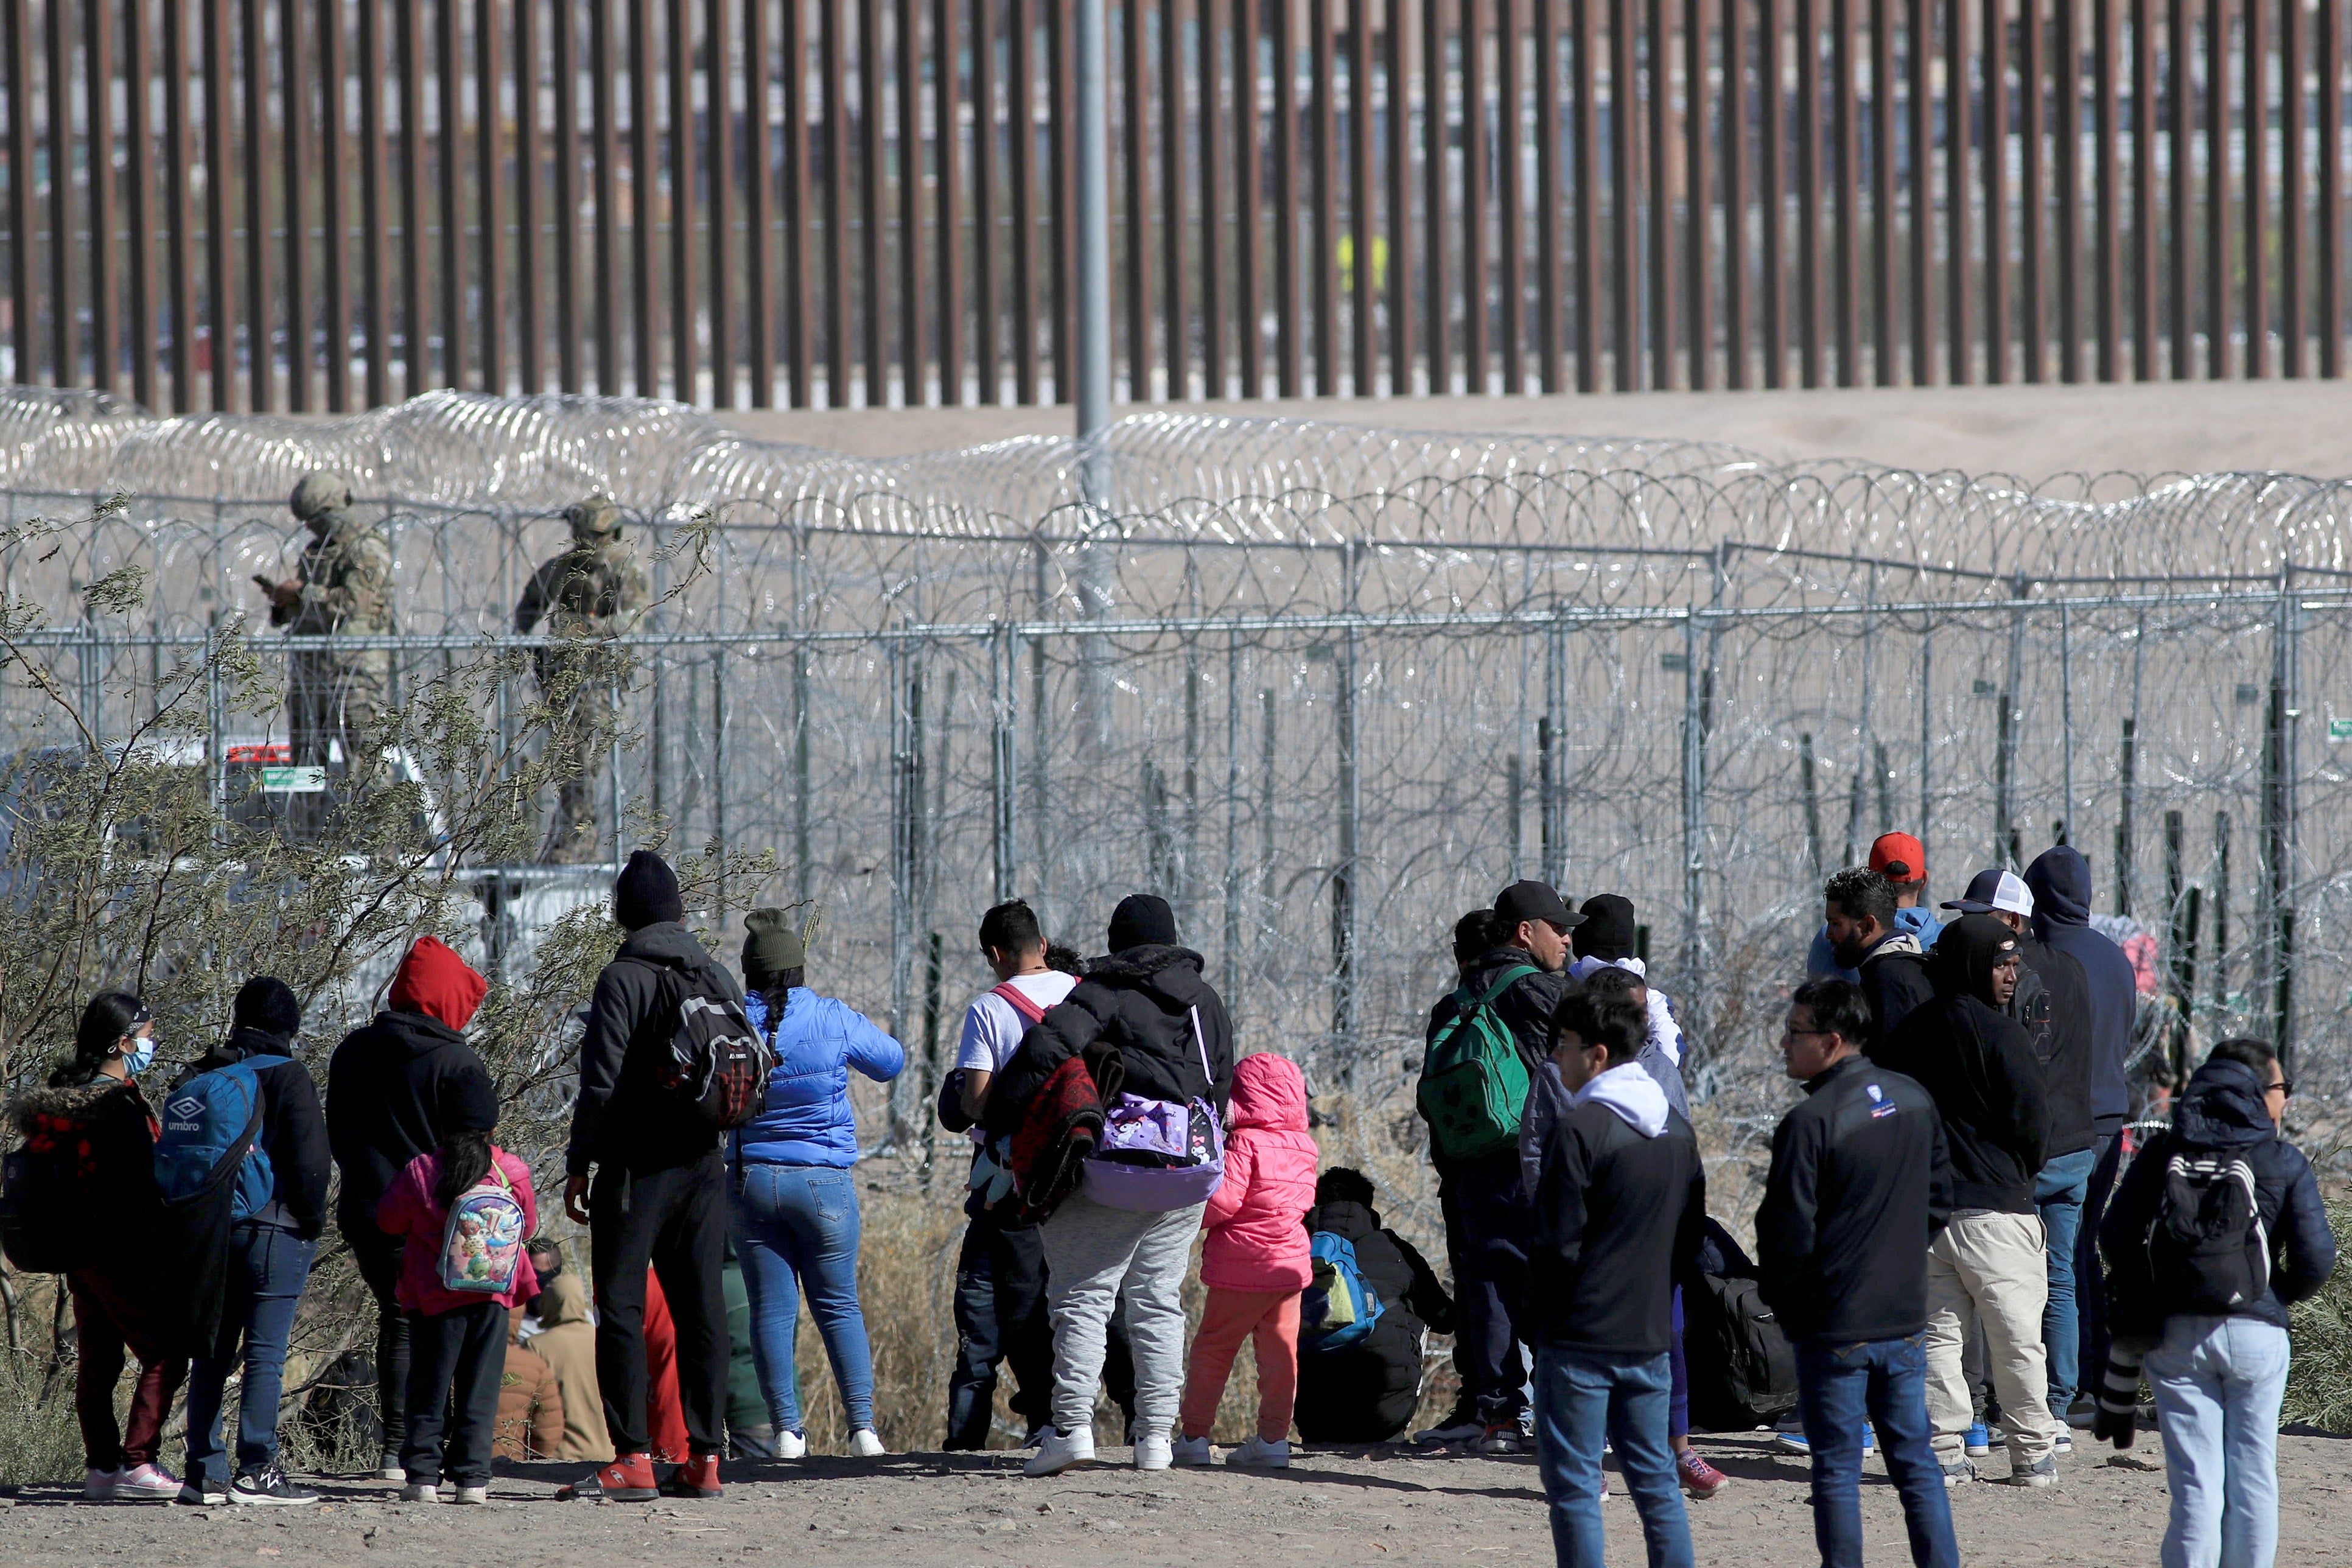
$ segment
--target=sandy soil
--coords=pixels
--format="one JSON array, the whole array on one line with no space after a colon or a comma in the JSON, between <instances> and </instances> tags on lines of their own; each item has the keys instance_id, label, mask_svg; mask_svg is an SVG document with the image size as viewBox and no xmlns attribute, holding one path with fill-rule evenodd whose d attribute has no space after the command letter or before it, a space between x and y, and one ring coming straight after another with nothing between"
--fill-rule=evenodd
<instances>
[{"instance_id":1,"label":"sandy soil","mask_svg":"<svg viewBox=\"0 0 2352 1568\"><path fill-rule=\"evenodd\" d=\"M804 1563L915 1568L1070 1568L1101 1562L1207 1568L1264 1563L1519 1564L1549 1561L1547 1525L1533 1460L1429 1458L1376 1451L1303 1456L1288 1472L1083 1470L1045 1481L1021 1478L1015 1455L916 1455L868 1462L832 1459L737 1468L725 1500L714 1504L592 1505L552 1501L554 1487L578 1468L529 1467L497 1480L487 1510L394 1503L389 1482L323 1480L326 1501L310 1510L83 1505L57 1490L30 1489L0 1515L0 1563L38 1568L121 1558L143 1564L498 1563L502 1568ZM2035 1568L2155 1563L2167 1506L2161 1473L2107 1466L2086 1446L2055 1490L2031 1492L1978 1484L1955 1494L1956 1521L1966 1562ZM1760 1436L1704 1441L1733 1484L1690 1510L1699 1563L1792 1568L1813 1560L1803 1460L1774 1454ZM2352 1443L2292 1436L2281 1440L2282 1568L2314 1568L2352 1561ZM1896 1498L1874 1458L1866 1466L1864 1510L1872 1562L1907 1562ZM1612 1564L1642 1562L1637 1520L1629 1500L1615 1494L1604 1508Z\"/></svg>"},{"instance_id":2,"label":"sandy soil","mask_svg":"<svg viewBox=\"0 0 2352 1568\"><path fill-rule=\"evenodd\" d=\"M1629 395L1223 402L1115 405L1118 416L1155 407L1187 413L1294 416L1396 429L1703 439L1731 442L1776 459L1859 458L1896 467L2015 474L2032 479L2076 471L2157 472L2272 469L2323 478L2352 474L2352 382L2249 382L1633 394ZM1051 407L731 411L715 416L749 433L869 457L905 456L1026 434L1067 434L1071 411Z\"/></svg>"}]
</instances>

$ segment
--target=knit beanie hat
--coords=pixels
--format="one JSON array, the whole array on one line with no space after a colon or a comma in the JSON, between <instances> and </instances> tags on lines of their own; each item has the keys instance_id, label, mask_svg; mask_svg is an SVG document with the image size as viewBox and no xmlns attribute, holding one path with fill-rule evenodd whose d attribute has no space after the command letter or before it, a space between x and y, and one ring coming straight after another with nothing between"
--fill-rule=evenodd
<instances>
[{"instance_id":1,"label":"knit beanie hat","mask_svg":"<svg viewBox=\"0 0 2352 1568\"><path fill-rule=\"evenodd\" d=\"M1142 945L1173 945L1177 941L1177 931L1171 909L1164 898L1140 893L1125 897L1116 908L1108 925L1108 950L1114 953Z\"/></svg>"},{"instance_id":2,"label":"knit beanie hat","mask_svg":"<svg viewBox=\"0 0 2352 1568\"><path fill-rule=\"evenodd\" d=\"M674 871L659 855L645 848L633 852L614 884L614 913L618 924L633 931L655 923L683 921L684 910L679 884Z\"/></svg>"},{"instance_id":3,"label":"knit beanie hat","mask_svg":"<svg viewBox=\"0 0 2352 1568\"><path fill-rule=\"evenodd\" d=\"M487 981L453 950L435 936L420 936L402 960L386 1001L389 1009L431 1016L453 1030L463 1031L475 1014L487 992Z\"/></svg>"},{"instance_id":4,"label":"knit beanie hat","mask_svg":"<svg viewBox=\"0 0 2352 1568\"><path fill-rule=\"evenodd\" d=\"M486 1074L458 1073L446 1079L439 1110L442 1131L492 1131L496 1128L499 1106L495 1088Z\"/></svg>"},{"instance_id":5,"label":"knit beanie hat","mask_svg":"<svg viewBox=\"0 0 2352 1568\"><path fill-rule=\"evenodd\" d=\"M265 975L248 980L239 990L233 1004L232 1025L233 1028L251 1028L267 1034L290 1039L301 1027L301 1008L292 989L279 978Z\"/></svg>"},{"instance_id":6,"label":"knit beanie hat","mask_svg":"<svg viewBox=\"0 0 2352 1568\"><path fill-rule=\"evenodd\" d=\"M747 979L778 974L804 967L805 952L800 931L785 909L769 907L751 910L745 917L747 934L741 952L741 969Z\"/></svg>"},{"instance_id":7,"label":"knit beanie hat","mask_svg":"<svg viewBox=\"0 0 2352 1568\"><path fill-rule=\"evenodd\" d=\"M1570 945L1575 956L1595 958L1611 963L1635 955L1637 935L1634 905L1622 895L1603 894L1590 898L1580 908L1585 922L1570 931Z\"/></svg>"}]
</instances>

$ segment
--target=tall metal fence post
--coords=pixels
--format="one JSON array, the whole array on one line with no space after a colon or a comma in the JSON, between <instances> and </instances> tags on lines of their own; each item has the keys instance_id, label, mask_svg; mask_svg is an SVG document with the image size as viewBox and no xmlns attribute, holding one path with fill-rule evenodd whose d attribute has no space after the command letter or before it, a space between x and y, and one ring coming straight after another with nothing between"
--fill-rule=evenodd
<instances>
[{"instance_id":1,"label":"tall metal fence post","mask_svg":"<svg viewBox=\"0 0 2352 1568\"><path fill-rule=\"evenodd\" d=\"M616 874L625 859L624 812L625 802L622 775L622 748L620 729L616 721L608 741L607 754L607 792L610 805L614 850L613 863ZM607 678L609 711L616 716L621 710L621 693L617 680Z\"/></svg>"},{"instance_id":2,"label":"tall metal fence post","mask_svg":"<svg viewBox=\"0 0 2352 1568\"><path fill-rule=\"evenodd\" d=\"M219 612L216 608L208 618L204 645L206 716L208 790L214 834L217 842L223 827L226 791L226 695L221 672Z\"/></svg>"},{"instance_id":3,"label":"tall metal fence post","mask_svg":"<svg viewBox=\"0 0 2352 1568\"><path fill-rule=\"evenodd\" d=\"M2062 602L2060 620L2060 661L2063 764L2062 820L2055 838L2060 842L2071 843L2074 835L2075 816L2074 733L2072 696L2071 648L2071 602Z\"/></svg>"},{"instance_id":4,"label":"tall metal fence post","mask_svg":"<svg viewBox=\"0 0 2352 1568\"><path fill-rule=\"evenodd\" d=\"M1240 911L1239 805L1241 790L1241 632L1228 632L1226 690L1226 823L1223 887L1223 961L1220 981L1231 997L1237 986Z\"/></svg>"},{"instance_id":5,"label":"tall metal fence post","mask_svg":"<svg viewBox=\"0 0 2352 1568\"><path fill-rule=\"evenodd\" d=\"M913 915L919 900L922 736L920 674L915 647L903 637L889 638L887 665L891 707L891 827L892 858L891 976L892 1034L903 1040L912 1018ZM902 1075L893 1081L888 1101L891 1142L898 1143L911 1126L908 1092Z\"/></svg>"},{"instance_id":6,"label":"tall metal fence post","mask_svg":"<svg viewBox=\"0 0 2352 1568\"><path fill-rule=\"evenodd\" d=\"M2296 847L2296 790L2294 775L2294 724L2301 716L2295 694L2300 618L2290 566L2282 571L2273 630L2273 656L2264 752L2264 829L2267 900L2271 920L2270 972L2273 986L2273 1038L2284 1070L2291 1071L2294 1042L2294 858Z\"/></svg>"},{"instance_id":7,"label":"tall metal fence post","mask_svg":"<svg viewBox=\"0 0 2352 1568\"><path fill-rule=\"evenodd\" d=\"M1108 158L1107 0L1073 0L1076 98L1076 348L1074 369L1076 436L1080 445L1082 494L1091 506L1106 504L1108 466L1103 439L1108 425L1112 378ZM1141 359L1139 353L1136 396L1143 396ZM1130 26L1140 23L1140 11L1130 11Z\"/></svg>"},{"instance_id":8,"label":"tall metal fence post","mask_svg":"<svg viewBox=\"0 0 2352 1568\"><path fill-rule=\"evenodd\" d=\"M1543 879L1557 889L1564 886L1568 877L1569 851L1567 840L1567 751L1565 727L1567 666L1565 605L1557 603L1547 633L1545 712L1539 726L1539 806L1542 841Z\"/></svg>"},{"instance_id":9,"label":"tall metal fence post","mask_svg":"<svg viewBox=\"0 0 2352 1568\"><path fill-rule=\"evenodd\" d=\"M1937 864L1932 842L1932 766L1934 752L1932 679L1932 617L1923 624L1920 635L1920 698L1919 810L1916 835L1920 841L1924 858L1929 866Z\"/></svg>"},{"instance_id":10,"label":"tall metal fence post","mask_svg":"<svg viewBox=\"0 0 2352 1568\"><path fill-rule=\"evenodd\" d=\"M1331 883L1331 911L1334 970L1332 1033L1340 1061L1339 1076L1343 1088L1352 1091L1356 1085L1355 1060L1359 816L1360 805L1356 703L1359 632L1352 623L1344 632L1337 672L1336 715L1338 816L1337 863Z\"/></svg>"},{"instance_id":11,"label":"tall metal fence post","mask_svg":"<svg viewBox=\"0 0 2352 1568\"><path fill-rule=\"evenodd\" d=\"M809 721L810 681L809 657L805 643L795 643L793 665L793 810L796 900L804 904L810 900L813 879L810 825L811 788L810 768L811 728Z\"/></svg>"},{"instance_id":12,"label":"tall metal fence post","mask_svg":"<svg viewBox=\"0 0 2352 1568\"><path fill-rule=\"evenodd\" d=\"M719 852L722 870L718 905L722 925L726 912L726 889L723 870L729 840L728 795L730 763L730 738L727 649L722 646L712 649L712 779L713 841Z\"/></svg>"},{"instance_id":13,"label":"tall metal fence post","mask_svg":"<svg viewBox=\"0 0 2352 1568\"><path fill-rule=\"evenodd\" d=\"M1012 666L1014 655L1010 626L1000 626L988 638L992 724L991 771L992 837L995 901L1001 903L1014 899L1016 877L1015 803L1015 714L1012 689Z\"/></svg>"},{"instance_id":14,"label":"tall metal fence post","mask_svg":"<svg viewBox=\"0 0 2352 1568\"><path fill-rule=\"evenodd\" d=\"M1705 803L1703 718L1700 710L1701 616L1694 607L1684 621L1685 695L1681 763L1683 799L1682 841L1684 878L1684 974L1680 991L1695 1006L1692 1027L1708 1012L1701 996L1700 981L1706 973L1703 923Z\"/></svg>"}]
</instances>

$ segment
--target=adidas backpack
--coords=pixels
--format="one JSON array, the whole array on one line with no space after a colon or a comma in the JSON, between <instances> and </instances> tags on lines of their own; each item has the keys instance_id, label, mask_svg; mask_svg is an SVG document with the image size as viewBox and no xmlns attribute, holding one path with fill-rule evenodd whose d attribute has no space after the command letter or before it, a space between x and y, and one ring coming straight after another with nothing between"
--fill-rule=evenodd
<instances>
[{"instance_id":1,"label":"adidas backpack","mask_svg":"<svg viewBox=\"0 0 2352 1568\"><path fill-rule=\"evenodd\" d=\"M1532 1077L1512 1030L1493 1005L1503 993L1521 979L1540 973L1534 965L1519 964L1507 969L1484 994L1474 994L1466 984L1454 994L1454 1016L1440 1026L1426 1053L1416 1097L1417 1110L1429 1123L1437 1152L1451 1159L1471 1159L1515 1145Z\"/></svg>"},{"instance_id":2,"label":"adidas backpack","mask_svg":"<svg viewBox=\"0 0 2352 1568\"><path fill-rule=\"evenodd\" d=\"M2257 1303L2269 1291L2271 1251L2250 1163L2242 1157L2185 1150L2172 1152L2167 1161L2162 1191L2147 1232L2147 1255L2156 1296L2168 1312L2225 1315Z\"/></svg>"},{"instance_id":3,"label":"adidas backpack","mask_svg":"<svg viewBox=\"0 0 2352 1568\"><path fill-rule=\"evenodd\" d=\"M1308 1352L1336 1352L1358 1345L1367 1339L1385 1310L1383 1302L1361 1275L1353 1242L1330 1231L1315 1231L1310 1236L1311 1280L1302 1295L1300 1305L1300 1347Z\"/></svg>"},{"instance_id":4,"label":"adidas backpack","mask_svg":"<svg viewBox=\"0 0 2352 1568\"><path fill-rule=\"evenodd\" d=\"M509 1180L494 1158L488 1173L460 1194L450 1206L444 1229L436 1272L441 1288L456 1292L501 1294L512 1289L523 1249L525 1215Z\"/></svg>"},{"instance_id":5,"label":"adidas backpack","mask_svg":"<svg viewBox=\"0 0 2352 1568\"><path fill-rule=\"evenodd\" d=\"M242 1221L269 1205L274 1190L274 1171L267 1151L256 1146L264 1112L258 1070L250 1062L241 1061L197 1074L173 1089L165 1100L152 1163L159 1194L166 1206L182 1204L226 1182L230 1222Z\"/></svg>"}]
</instances>

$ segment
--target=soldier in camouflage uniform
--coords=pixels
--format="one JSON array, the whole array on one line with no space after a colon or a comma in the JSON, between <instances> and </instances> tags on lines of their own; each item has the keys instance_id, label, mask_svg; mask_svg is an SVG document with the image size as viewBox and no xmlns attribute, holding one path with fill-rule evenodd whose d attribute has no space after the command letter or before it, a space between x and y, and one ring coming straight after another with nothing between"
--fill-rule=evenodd
<instances>
[{"instance_id":1,"label":"soldier in camouflage uniform","mask_svg":"<svg viewBox=\"0 0 2352 1568\"><path fill-rule=\"evenodd\" d=\"M623 513L613 500L597 495L572 506L564 515L573 535L571 548L538 567L515 610L515 630L527 634L541 626L552 636L590 640L633 631L649 598L646 575L634 548L623 542ZM613 682L626 664L617 650L583 647L541 649L534 659L543 697L557 711L548 744L570 750L578 769L560 785L558 805L541 856L543 864L591 863L600 858L596 800L604 774L597 753L614 717Z\"/></svg>"},{"instance_id":2,"label":"soldier in camouflage uniform","mask_svg":"<svg viewBox=\"0 0 2352 1568\"><path fill-rule=\"evenodd\" d=\"M312 472L297 483L289 508L313 535L300 557L295 579L273 583L257 574L255 581L269 597L271 624L299 637L381 635L394 633L392 550L383 533L352 513L349 482L330 472ZM323 766L330 762L331 744L339 742L350 787L357 788L373 770L382 742L373 731L389 699L392 657L388 652L301 651L289 657L288 714L292 760L297 765Z\"/></svg>"}]
</instances>

